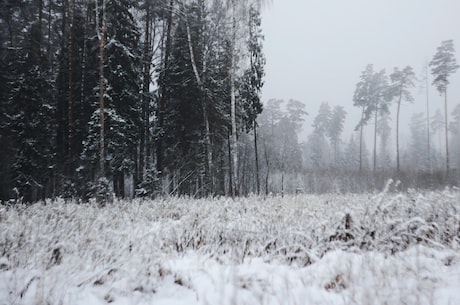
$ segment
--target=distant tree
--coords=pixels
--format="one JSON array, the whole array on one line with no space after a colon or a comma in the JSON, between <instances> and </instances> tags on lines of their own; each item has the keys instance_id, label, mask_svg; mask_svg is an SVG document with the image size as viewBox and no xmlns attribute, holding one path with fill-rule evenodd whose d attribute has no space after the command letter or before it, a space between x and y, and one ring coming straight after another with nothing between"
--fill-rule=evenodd
<instances>
[{"instance_id":1,"label":"distant tree","mask_svg":"<svg viewBox=\"0 0 460 305\"><path fill-rule=\"evenodd\" d=\"M424 148L426 147L426 130L425 117L424 113L417 113L412 116L410 124L410 129L411 133L409 150L411 158L410 157L411 167L414 169L419 171L421 170L426 171L428 168L428 157Z\"/></svg>"},{"instance_id":2,"label":"distant tree","mask_svg":"<svg viewBox=\"0 0 460 305\"><path fill-rule=\"evenodd\" d=\"M389 114L384 114L386 115L382 115L380 120L379 120L377 132L380 137L380 152L379 161L380 167L384 168L386 164L387 167L391 162L391 158L388 149L390 145L391 131L390 123L389 125L390 118Z\"/></svg>"},{"instance_id":3,"label":"distant tree","mask_svg":"<svg viewBox=\"0 0 460 305\"><path fill-rule=\"evenodd\" d=\"M332 116L331 108L327 102L322 102L319 109L318 113L314 119L312 126L314 128L313 133L309 135L307 145L308 149L310 153L310 160L311 166L315 169L319 169L327 167L330 163L330 152L329 145L327 139L329 135Z\"/></svg>"},{"instance_id":4,"label":"distant tree","mask_svg":"<svg viewBox=\"0 0 460 305\"><path fill-rule=\"evenodd\" d=\"M326 102L322 102L320 106L320 108L317 115L314 119L312 126L314 128L314 132L323 136L327 135L329 131L330 121L332 117L332 114L330 105Z\"/></svg>"},{"instance_id":5,"label":"distant tree","mask_svg":"<svg viewBox=\"0 0 460 305\"><path fill-rule=\"evenodd\" d=\"M431 129L433 132L433 134L438 134L438 148L442 150L441 138L445 123L444 122L444 117L439 109L436 109L436 110L432 117L431 118Z\"/></svg>"},{"instance_id":6,"label":"distant tree","mask_svg":"<svg viewBox=\"0 0 460 305\"><path fill-rule=\"evenodd\" d=\"M266 102L264 109L258 120L260 127L260 131L259 133L261 141L262 141L265 170L264 185L266 194L270 193L269 184L269 180L271 172L273 169L273 165L276 153L276 146L277 142L275 138L275 133L278 125L283 117L283 113L281 107L284 103L284 101L280 99L271 99Z\"/></svg>"},{"instance_id":7,"label":"distant tree","mask_svg":"<svg viewBox=\"0 0 460 305\"><path fill-rule=\"evenodd\" d=\"M296 132L300 130L303 125L305 118L308 114L305 110L306 107L305 104L299 101L292 99L290 99L287 104L286 106L287 116L289 120L293 125Z\"/></svg>"},{"instance_id":8,"label":"distant tree","mask_svg":"<svg viewBox=\"0 0 460 305\"><path fill-rule=\"evenodd\" d=\"M308 166L315 170L319 170L324 169L330 164L329 155L329 146L326 138L324 134L321 134L316 131L314 131L308 136L306 145L307 151L307 155L308 159L307 160Z\"/></svg>"},{"instance_id":9,"label":"distant tree","mask_svg":"<svg viewBox=\"0 0 460 305\"><path fill-rule=\"evenodd\" d=\"M374 72L372 65L368 65L362 73L361 78L356 87L353 99L354 105L361 108L361 118L356 128L356 129L360 128L360 172L362 168L362 149L363 127L368 121L373 114L374 118L374 148L373 167L374 173L376 168L376 151L377 135L378 117L389 112L389 106L388 104L391 98L388 87L388 80L384 69L379 72Z\"/></svg>"},{"instance_id":10,"label":"distant tree","mask_svg":"<svg viewBox=\"0 0 460 305\"><path fill-rule=\"evenodd\" d=\"M331 145L333 149L334 157L333 155L334 166L337 166L339 145L341 139L340 138L343 131L345 119L347 114L342 106L335 106L332 111L332 113L328 128L327 134L330 139Z\"/></svg>"},{"instance_id":11,"label":"distant tree","mask_svg":"<svg viewBox=\"0 0 460 305\"><path fill-rule=\"evenodd\" d=\"M262 141L265 161L265 192L269 193L269 175L275 169L281 176L281 192L284 192L284 177L286 173L299 167L302 162L301 149L298 140L298 135L300 131L304 117L307 113L305 110L305 105L301 102L291 99L286 106L286 110L282 109L282 105L286 102L282 100L272 99L267 102L259 119L260 127L260 137Z\"/></svg>"},{"instance_id":12,"label":"distant tree","mask_svg":"<svg viewBox=\"0 0 460 305\"><path fill-rule=\"evenodd\" d=\"M359 166L360 161L359 158L359 154L360 146L357 140L355 139L359 137L355 132L350 138L348 142L345 147L344 154L344 159L343 163L345 168L352 171L356 170ZM369 152L364 141L361 148L362 150L362 167L367 169L369 166Z\"/></svg>"},{"instance_id":13,"label":"distant tree","mask_svg":"<svg viewBox=\"0 0 460 305\"><path fill-rule=\"evenodd\" d=\"M457 63L455 57L455 52L453 40L447 40L441 42L441 46L438 47L436 53L431 61L429 65L432 67L431 71L434 77L433 83L441 95L444 94L445 102L444 108L445 116L445 133L446 163L446 175L449 175L449 157L448 134L448 121L447 98L447 88L449 84L448 77L449 79L450 75L455 73L460 66Z\"/></svg>"},{"instance_id":14,"label":"distant tree","mask_svg":"<svg viewBox=\"0 0 460 305\"><path fill-rule=\"evenodd\" d=\"M290 98L286 106L286 113L280 121L278 131L278 141L283 144L280 148L280 152L278 155L278 164L282 175L281 184L281 190L284 195L284 180L285 174L288 170L292 170L296 168L302 163L301 150L298 139L298 135L300 132L306 117L308 114L305 110L306 107L304 103Z\"/></svg>"},{"instance_id":15,"label":"distant tree","mask_svg":"<svg viewBox=\"0 0 460 305\"><path fill-rule=\"evenodd\" d=\"M453 135L454 137L453 141L454 145L454 151L453 156L456 156L456 160L454 160L455 163L457 167L457 170L460 170L460 104L457 104L451 114L453 118L453 119L450 123L450 131Z\"/></svg>"},{"instance_id":16,"label":"distant tree","mask_svg":"<svg viewBox=\"0 0 460 305\"><path fill-rule=\"evenodd\" d=\"M377 139L378 117L384 115L389 114L389 103L392 98L391 92L389 92L388 85L388 81L385 70L381 70L380 72L374 74L372 85L373 91L373 97L370 105L371 106L367 108L369 117L372 113L374 116L374 137L373 160L373 172L375 173L377 165Z\"/></svg>"},{"instance_id":17,"label":"distant tree","mask_svg":"<svg viewBox=\"0 0 460 305\"><path fill-rule=\"evenodd\" d=\"M426 62L423 67L423 69L421 73L420 82L420 88L425 89L426 103L426 120L427 142L427 148L428 162L431 167L431 141L430 132L431 134L430 127L430 106L429 101L430 103L429 94L429 66L428 62Z\"/></svg>"},{"instance_id":18,"label":"distant tree","mask_svg":"<svg viewBox=\"0 0 460 305\"><path fill-rule=\"evenodd\" d=\"M390 87L392 91L390 94L396 98L397 107L396 126L396 149L397 171L399 174L400 168L400 159L399 132L399 121L401 104L403 101L412 102L414 100L409 90L412 87L414 87L415 75L411 66L406 66L403 70L399 70L399 68L395 67L393 73L390 75L391 83Z\"/></svg>"},{"instance_id":19,"label":"distant tree","mask_svg":"<svg viewBox=\"0 0 460 305\"><path fill-rule=\"evenodd\" d=\"M359 166L359 162L360 162L358 157L359 155L359 149L360 149L359 145L355 139L354 135L353 134L350 138L350 139L346 145L344 153L344 167L349 170L353 170L357 168Z\"/></svg>"}]
</instances>

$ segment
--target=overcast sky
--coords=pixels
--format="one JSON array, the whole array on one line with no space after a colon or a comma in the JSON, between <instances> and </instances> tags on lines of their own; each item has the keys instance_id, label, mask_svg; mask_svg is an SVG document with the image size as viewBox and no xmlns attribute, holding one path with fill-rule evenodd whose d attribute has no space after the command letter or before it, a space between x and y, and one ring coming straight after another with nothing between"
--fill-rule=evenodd
<instances>
[{"instance_id":1,"label":"overcast sky","mask_svg":"<svg viewBox=\"0 0 460 305\"><path fill-rule=\"evenodd\" d=\"M342 105L348 111L346 134L347 140L359 119L358 109L353 106L352 96L361 73L368 64L374 64L374 70L386 69L389 75L395 66L402 68L410 64L417 74L421 74L425 62L430 61L442 40L453 39L455 45L457 62L460 63L460 0L273 0L263 13L263 29L265 37L264 51L267 59L265 84L263 90L263 100L278 98L286 100L292 98L304 102L310 115L306 118L307 132L312 131L309 127L317 113L321 102L326 100L331 106ZM426 110L426 98L417 87L412 91L416 100L413 106L404 106L402 110L405 121L403 134L408 135L408 120L413 112L422 112ZM451 108L460 103L460 70L450 80L451 84L448 90L448 97ZM443 101L434 87L430 87L432 112L443 105Z\"/></svg>"}]
</instances>

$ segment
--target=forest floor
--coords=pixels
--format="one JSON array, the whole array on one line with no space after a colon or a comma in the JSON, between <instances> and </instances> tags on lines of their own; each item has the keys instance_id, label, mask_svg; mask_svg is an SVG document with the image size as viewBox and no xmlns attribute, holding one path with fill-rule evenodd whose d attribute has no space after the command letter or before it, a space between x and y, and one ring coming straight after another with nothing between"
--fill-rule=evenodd
<instances>
[{"instance_id":1,"label":"forest floor","mask_svg":"<svg viewBox=\"0 0 460 305\"><path fill-rule=\"evenodd\" d=\"M120 201L101 207L94 203L80 203L58 200L30 205L0 206L0 305L73 304L89 305L104 304L199 304L244 305L265 304L269 305L328 304L460 304L460 189L448 189L437 192L411 190L401 193L387 191L377 194L354 194L304 195L280 197L264 197L202 199L172 198L153 201Z\"/></svg>"}]
</instances>

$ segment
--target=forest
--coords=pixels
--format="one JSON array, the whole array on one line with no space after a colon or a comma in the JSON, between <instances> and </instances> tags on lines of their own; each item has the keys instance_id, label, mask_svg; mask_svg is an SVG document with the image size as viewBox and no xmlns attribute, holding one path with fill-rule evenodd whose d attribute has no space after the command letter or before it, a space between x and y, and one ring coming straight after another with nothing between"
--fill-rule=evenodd
<instances>
[{"instance_id":1,"label":"forest","mask_svg":"<svg viewBox=\"0 0 460 305\"><path fill-rule=\"evenodd\" d=\"M433 188L459 184L460 173L460 103L448 114L448 94L449 76L458 70L453 40L443 41L427 67L424 77L417 76L411 67L397 68L389 74L369 64L362 72L353 97L346 97L362 114L350 139L344 139L343 132L347 114L344 107L323 102L320 109L310 109L304 101L271 99L263 103L260 96L266 74L260 1L170 0L4 0L0 6L0 201L17 200L29 202L55 197L108 200L112 197L127 198L141 197L154 198L168 195L197 197L295 193L360 192L381 189L391 177L406 187ZM410 123L410 141L401 141L399 116L401 104L413 102L412 92L417 83L434 86L445 99L445 106L433 114L428 110L414 115ZM314 132L302 139L302 128L309 116ZM389 120L390 105L397 105L397 121ZM366 143L365 131L372 133L372 144ZM434 82L428 81L430 68Z\"/></svg>"}]
</instances>

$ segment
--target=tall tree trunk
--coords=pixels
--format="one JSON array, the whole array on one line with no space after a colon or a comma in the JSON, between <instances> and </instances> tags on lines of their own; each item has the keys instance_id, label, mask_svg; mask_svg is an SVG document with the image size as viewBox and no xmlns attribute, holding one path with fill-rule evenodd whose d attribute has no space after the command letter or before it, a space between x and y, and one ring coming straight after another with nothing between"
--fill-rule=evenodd
<instances>
[{"instance_id":1,"label":"tall tree trunk","mask_svg":"<svg viewBox=\"0 0 460 305\"><path fill-rule=\"evenodd\" d=\"M360 133L359 158L359 171L361 174L362 170L362 156L363 132L363 128L364 122L363 124L364 116L364 106L362 110L362 111L360 127Z\"/></svg>"},{"instance_id":2,"label":"tall tree trunk","mask_svg":"<svg viewBox=\"0 0 460 305\"><path fill-rule=\"evenodd\" d=\"M446 157L446 176L448 177L450 173L449 156L448 129L448 121L447 94L447 87L444 92L445 100L445 139Z\"/></svg>"},{"instance_id":3,"label":"tall tree trunk","mask_svg":"<svg viewBox=\"0 0 460 305\"><path fill-rule=\"evenodd\" d=\"M205 144L206 148L207 170L208 174L205 180L206 184L207 184L206 188L209 192L213 193L214 192L214 188L213 167L212 168L213 161L213 157L211 141L210 132L210 127L209 120L207 112L205 97L201 97L202 102L203 118L205 125Z\"/></svg>"},{"instance_id":4,"label":"tall tree trunk","mask_svg":"<svg viewBox=\"0 0 460 305\"><path fill-rule=\"evenodd\" d=\"M207 112L206 97L204 85L203 83L196 64L191 37L190 28L187 21L186 29L187 31L187 37L192 68L200 91L200 97L202 109L203 116L203 120L205 125L205 145L207 164L207 178L209 185L210 189L208 190L212 193L214 190L213 184L212 167L213 159L211 141L209 120Z\"/></svg>"},{"instance_id":5,"label":"tall tree trunk","mask_svg":"<svg viewBox=\"0 0 460 305\"><path fill-rule=\"evenodd\" d=\"M147 168L146 165L147 154L146 151L149 144L149 115L148 111L150 102L149 92L150 82L150 69L151 65L150 63L151 59L150 54L150 24L151 20L150 15L150 2L151 1L147 0L145 6L146 14L144 40L143 77L143 85L142 90L143 94L142 103L142 109L141 134L140 141L138 173L136 176L137 180L136 182L142 181L146 178L144 174Z\"/></svg>"},{"instance_id":6,"label":"tall tree trunk","mask_svg":"<svg viewBox=\"0 0 460 305\"><path fill-rule=\"evenodd\" d=\"M266 169L265 184L265 194L268 195L269 193L268 184L269 176L270 166L270 162L268 154L267 147L265 141L264 142L264 153L266 165L267 171Z\"/></svg>"},{"instance_id":7,"label":"tall tree trunk","mask_svg":"<svg viewBox=\"0 0 460 305\"><path fill-rule=\"evenodd\" d=\"M99 49L99 95L100 119L99 117L100 125L100 140L99 153L99 177L105 177L105 131L104 129L105 117L104 113L105 109L104 100L105 88L104 65L104 57L105 35L106 30L105 26L105 0L102 0L103 5L102 10L102 21L101 28L97 25L98 29ZM97 14L99 14L99 10L97 10ZM101 18L98 15L97 18Z\"/></svg>"},{"instance_id":8,"label":"tall tree trunk","mask_svg":"<svg viewBox=\"0 0 460 305\"><path fill-rule=\"evenodd\" d=\"M68 62L68 119L68 127L67 125L68 130L67 135L68 146L67 156L68 166L67 164L68 175L72 174L73 164L73 133L74 129L73 122L73 63L73 35L74 18L75 8L75 0L71 0L71 3L69 7L69 25L68 48L68 55L69 53Z\"/></svg>"},{"instance_id":9,"label":"tall tree trunk","mask_svg":"<svg viewBox=\"0 0 460 305\"><path fill-rule=\"evenodd\" d=\"M58 99L59 130L58 137L57 148L59 159L61 166L60 170L63 174L66 171L65 166L66 157L68 152L68 118L66 109L68 108L68 101L66 97L62 99ZM65 51L68 46L66 41L68 37L66 36L68 23L67 17L68 11L68 0L64 0L62 3L62 11L61 9L62 19L61 28L62 38L60 41L60 51L62 52L62 56L59 57L59 71L60 69L65 76L64 71L66 71L68 62L65 57ZM66 95L68 84L64 82L68 79L67 75L66 77L62 77L62 87L60 92L64 96Z\"/></svg>"},{"instance_id":10,"label":"tall tree trunk","mask_svg":"<svg viewBox=\"0 0 460 305\"><path fill-rule=\"evenodd\" d=\"M158 104L158 130L161 132L158 136L156 148L157 176L160 182L163 174L163 136L164 118L165 102L166 94L165 89L164 76L160 81L160 94ZM167 28L165 48L165 52L163 66L163 74L169 66L169 58L171 50L171 40L172 20L174 0L170 0L169 7L169 12L167 22Z\"/></svg>"},{"instance_id":11,"label":"tall tree trunk","mask_svg":"<svg viewBox=\"0 0 460 305\"><path fill-rule=\"evenodd\" d=\"M256 187L257 195L261 194L260 193L260 186L259 167L258 153L257 138L257 125L256 120L253 121L254 139L254 147L255 159L256 177Z\"/></svg>"},{"instance_id":12,"label":"tall tree trunk","mask_svg":"<svg viewBox=\"0 0 460 305\"><path fill-rule=\"evenodd\" d=\"M51 34L52 6L52 0L49 0L48 5L48 44L47 51L49 58L48 57L49 64L48 62L49 66L50 75L53 75L54 71L54 65L53 54L52 49Z\"/></svg>"},{"instance_id":13,"label":"tall tree trunk","mask_svg":"<svg viewBox=\"0 0 460 305\"><path fill-rule=\"evenodd\" d=\"M402 95L402 88L401 88L399 97L397 105L397 116L396 121L397 119L396 126L396 149L397 167L397 174L401 173L400 172L400 156L399 137L399 124L400 110Z\"/></svg>"},{"instance_id":14,"label":"tall tree trunk","mask_svg":"<svg viewBox=\"0 0 460 305\"><path fill-rule=\"evenodd\" d=\"M81 79L80 92L80 103L84 103L85 99L86 77L86 69L88 53L87 32L88 32L87 25L89 24L90 20L90 15L91 13L89 1L87 1L86 4L86 11L85 24L83 27L84 31L83 36L83 52L82 57L81 72L80 81Z\"/></svg>"},{"instance_id":15,"label":"tall tree trunk","mask_svg":"<svg viewBox=\"0 0 460 305\"><path fill-rule=\"evenodd\" d=\"M430 116L429 105L429 90L428 71L428 64L426 67L425 73L426 72L426 99L427 119L427 148L428 166L430 173L431 171L431 157L430 138L430 125L429 120Z\"/></svg>"},{"instance_id":16,"label":"tall tree trunk","mask_svg":"<svg viewBox=\"0 0 460 305\"><path fill-rule=\"evenodd\" d=\"M42 32L43 14L43 0L39 0L38 7L38 30L39 28L38 34L39 32L38 39L38 62L41 66L42 60L41 61L42 54L42 49L41 51L42 45L42 41L43 37Z\"/></svg>"},{"instance_id":17,"label":"tall tree trunk","mask_svg":"<svg viewBox=\"0 0 460 305\"><path fill-rule=\"evenodd\" d=\"M232 38L230 74L230 86L231 108L231 123L232 127L231 142L232 157L233 173L233 196L238 196L239 191L238 190L239 183L238 178L238 158L237 139L236 116L236 88L235 84L236 72L236 33L237 29L236 12L236 7L235 0L232 0Z\"/></svg>"},{"instance_id":18,"label":"tall tree trunk","mask_svg":"<svg viewBox=\"0 0 460 305\"><path fill-rule=\"evenodd\" d=\"M232 160L232 155L231 142L231 138L230 129L228 129L227 132L228 153L228 159L229 177L229 194L233 196L234 191L233 190L234 185L233 183L233 179Z\"/></svg>"},{"instance_id":19,"label":"tall tree trunk","mask_svg":"<svg viewBox=\"0 0 460 305\"><path fill-rule=\"evenodd\" d=\"M377 158L376 160L377 154L376 150L377 148L377 132L378 114L378 110L377 108L375 112L374 129L374 143L373 160L373 174L375 175L376 170Z\"/></svg>"}]
</instances>

